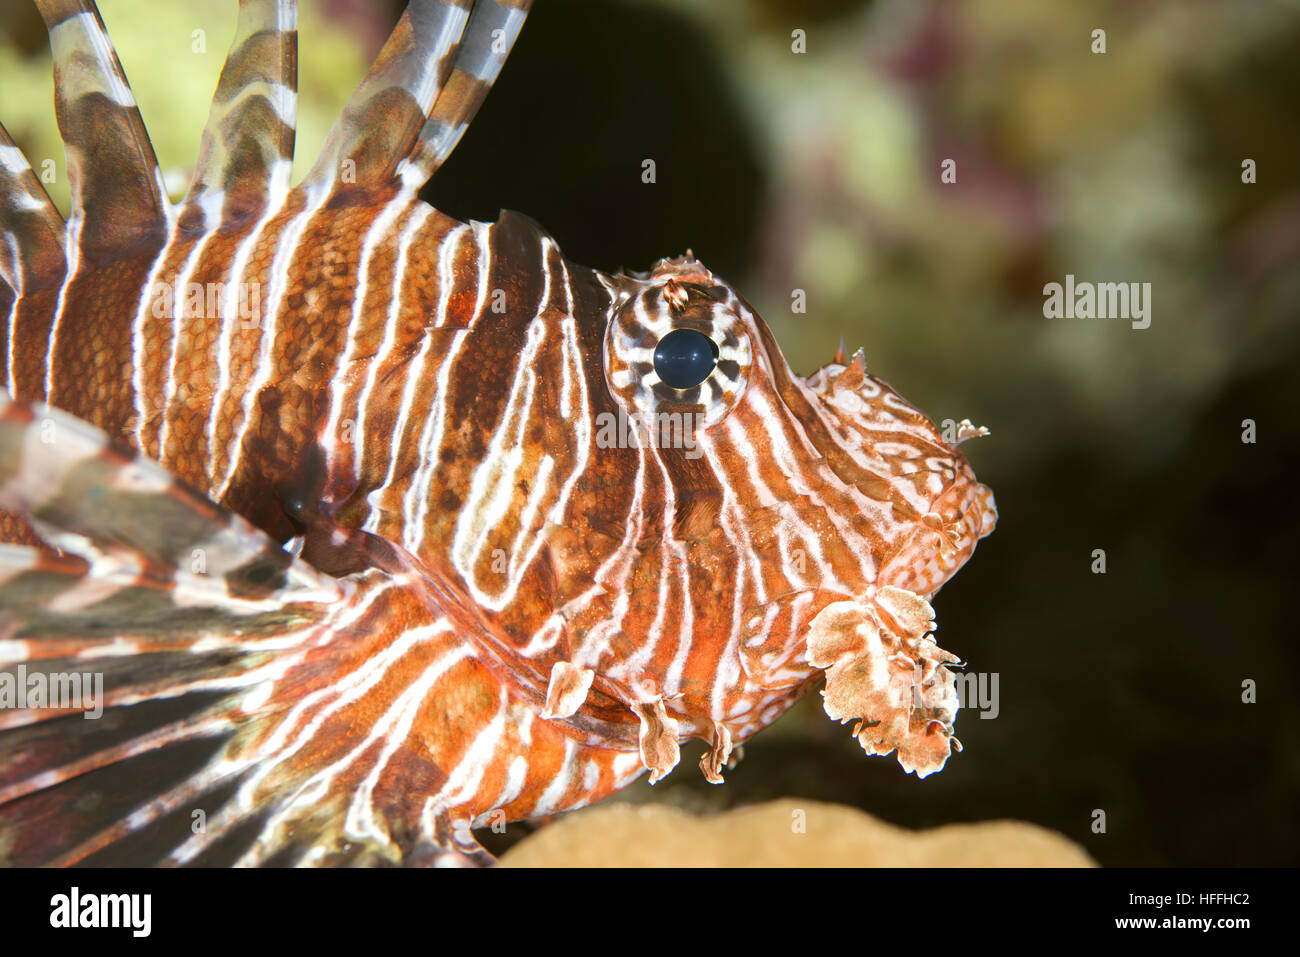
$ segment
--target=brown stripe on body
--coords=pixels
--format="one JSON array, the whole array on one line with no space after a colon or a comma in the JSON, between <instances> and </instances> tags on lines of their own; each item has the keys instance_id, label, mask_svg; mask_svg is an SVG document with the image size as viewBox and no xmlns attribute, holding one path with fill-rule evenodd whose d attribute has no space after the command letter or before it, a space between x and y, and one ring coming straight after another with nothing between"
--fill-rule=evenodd
<instances>
[{"instance_id":1,"label":"brown stripe on body","mask_svg":"<svg viewBox=\"0 0 1300 957\"><path fill-rule=\"evenodd\" d=\"M5 383L13 398L30 401L44 399L47 344L60 290L56 287L48 287L26 294L17 302L12 319L12 334L8 328L0 344L5 360ZM14 374L9 383L9 367ZM10 353L11 338L14 346Z\"/></svg>"},{"instance_id":2,"label":"brown stripe on body","mask_svg":"<svg viewBox=\"0 0 1300 957\"><path fill-rule=\"evenodd\" d=\"M479 250L473 230L431 209L410 239L400 282L392 343L360 367L339 413L340 426L334 439L342 451L322 493L322 500L340 523L360 528L376 510L376 531L384 537L400 539L402 499L419 465L419 436L436 402L437 376L447 355L475 317L472 312L479 295ZM440 263L447 256L451 282L442 280ZM362 442L360 464L352 460L355 440ZM387 322L390 303L373 320L381 325ZM354 427L354 438L344 442L342 433L349 422ZM385 294L391 294L392 276L384 278ZM378 488L382 490L373 506L368 496ZM372 382L369 394L362 395L361 388L368 381Z\"/></svg>"},{"instance_id":3,"label":"brown stripe on body","mask_svg":"<svg viewBox=\"0 0 1300 957\"><path fill-rule=\"evenodd\" d=\"M10 388L7 369L8 345L10 331L14 324L18 297L16 291L7 284L0 281L0 344L0 357L5 361L0 367L5 370L0 381L6 389Z\"/></svg>"},{"instance_id":4,"label":"brown stripe on body","mask_svg":"<svg viewBox=\"0 0 1300 957\"><path fill-rule=\"evenodd\" d=\"M384 414L386 402L366 394L371 369L378 363L385 365L390 376L395 372L400 380L401 367L382 356L390 319L402 303L394 301L395 279L400 297L401 279L395 275L401 255L402 238L409 225L421 215L419 203L408 203L396 208L390 219L382 216L375 220L372 230L383 230L384 236L365 235L356 295L360 297L359 310L345 334L345 345L324 395L315 430L326 451L327 484L332 487L340 483L350 484L355 471L356 445L371 438L375 428L369 415L362 417L360 410L364 405L368 413ZM427 218L424 227L411 238L412 242L427 241ZM409 340L394 342L395 349L403 350L411 344ZM367 434L358 434L363 427Z\"/></svg>"},{"instance_id":5,"label":"brown stripe on body","mask_svg":"<svg viewBox=\"0 0 1300 957\"><path fill-rule=\"evenodd\" d=\"M445 430L436 452L437 467L430 490L426 519L418 531L424 542L421 552L441 561L454 537L458 517L469 495L475 472L486 456L508 400L529 328L540 313L543 287L541 235L536 225L525 217L506 212L489 232L490 262L484 307L456 354L442 401L445 405ZM505 312L493 312L494 301L504 301ZM496 300L498 289L504 297Z\"/></svg>"},{"instance_id":6,"label":"brown stripe on body","mask_svg":"<svg viewBox=\"0 0 1300 957\"><path fill-rule=\"evenodd\" d=\"M556 607L556 577L545 556L544 539L555 508L573 501L568 487L596 454L594 424L583 405L578 380L582 369L574 365L572 344L566 341L565 323L573 306L562 256L548 236L542 245L547 295L529 332L535 347L528 364L532 379L521 379L513 409L507 405L495 421L498 454L511 455L518 444L524 451L522 462L514 473L505 510L485 534L474 565L474 578L486 592L504 592L508 577L516 591L500 613L499 626L522 642L544 624ZM502 384L506 394L516 387L515 381ZM516 354L515 366L525 362L524 354ZM474 349L477 336L472 334L467 346ZM565 381L568 385L568 406L565 402Z\"/></svg>"},{"instance_id":7,"label":"brown stripe on body","mask_svg":"<svg viewBox=\"0 0 1300 957\"><path fill-rule=\"evenodd\" d=\"M567 659L582 641L588 628L611 614L612 598L595 579L596 571L626 537L636 496L641 457L635 448L602 448L598 443L599 424L617 416L618 407L606 386L601 352L590 347L602 339L610 307L610 295L592 270L565 262L575 330L573 336L582 352L580 366L569 369L572 419L566 421L558 410L563 378L562 355L538 365L539 388L552 412L529 426L541 425L542 432L527 435L530 446L551 452L558 462L574 459L579 418L590 430L589 445L562 515L548 519L549 524L536 530L545 539L513 602L498 613L501 626L521 648L540 630L553 611L566 607L565 616L573 616L566 634L559 635L553 647L536 653L535 666L545 678L556 661ZM559 352L565 337L558 319L551 323L546 345ZM656 490L661 478L649 476L651 508L659 508L663 493ZM652 540L663 526L650 520L641 534ZM557 489L570 478L557 469L552 481ZM553 449L567 454L564 460L554 455ZM483 553L490 560L491 547Z\"/></svg>"},{"instance_id":8,"label":"brown stripe on body","mask_svg":"<svg viewBox=\"0 0 1300 957\"><path fill-rule=\"evenodd\" d=\"M635 449L601 448L596 443L597 421L617 416L619 406L608 390L601 351L590 344L602 342L610 308L610 296L590 269L567 262L577 341L583 351L582 384L573 382L573 400L576 405L584 393L589 407L576 413L587 418L593 433L589 460L574 486L562 523L578 537L591 535L616 541L622 538L636 493L635 478L638 472L638 457ZM558 379L558 369L546 373Z\"/></svg>"},{"instance_id":9,"label":"brown stripe on body","mask_svg":"<svg viewBox=\"0 0 1300 957\"><path fill-rule=\"evenodd\" d=\"M152 449L158 449L164 420L167 444L160 457L181 479L209 492L212 475L222 475L228 462L227 445L242 417L239 401L249 380L249 363L236 360L257 356L262 336L272 323L266 312L272 282L269 253L277 248L294 215L302 210L302 198L291 197L284 210L272 216L259 231L257 219L247 218L225 224L184 247L188 251L198 250L195 261L184 267L185 259L169 261L159 279L172 285L174 311L184 308L177 343L172 320L157 322L150 312L145 321L146 341L158 336L167 364L145 373L144 380L154 392L150 397L163 406L163 387L170 376L174 393L163 415L156 416L145 433ZM219 354L224 340L231 379L221 393ZM235 276L238 258L248 242L256 244L244 268ZM215 445L209 445L209 427L215 401L223 406L216 412ZM151 349L144 350L152 362Z\"/></svg>"},{"instance_id":10,"label":"brown stripe on body","mask_svg":"<svg viewBox=\"0 0 1300 957\"><path fill-rule=\"evenodd\" d=\"M167 376L174 349L173 317L177 305L175 296L178 280L183 282L186 263L203 241L203 236L177 236L161 253L153 274L154 288L138 290L136 302L116 318L133 339L137 328L141 347L130 359L139 367L132 370L142 388L139 395L133 397L133 416L128 425L129 434L123 438L155 462L161 458L160 442L167 402Z\"/></svg>"},{"instance_id":11,"label":"brown stripe on body","mask_svg":"<svg viewBox=\"0 0 1300 957\"><path fill-rule=\"evenodd\" d=\"M259 427L249 432L260 436L265 448L260 469L271 483L291 481L302 451L314 440L315 426L326 399L328 385L337 373L352 318L363 239L385 206L378 202L322 209L305 228L287 272L287 286L278 314L270 318L274 330L269 381L254 405L263 414Z\"/></svg>"},{"instance_id":12,"label":"brown stripe on body","mask_svg":"<svg viewBox=\"0 0 1300 957\"><path fill-rule=\"evenodd\" d=\"M534 222L516 214L505 213L490 232L490 266L487 305L474 325L453 369L447 394L449 431L438 451L440 461L447 465L445 486L465 489L470 476L465 473L481 461L490 441L493 427L500 420L517 367L517 360L528 330L540 313L543 284L540 234ZM503 292L504 312L498 313L491 308L498 289Z\"/></svg>"},{"instance_id":13,"label":"brown stripe on body","mask_svg":"<svg viewBox=\"0 0 1300 957\"><path fill-rule=\"evenodd\" d=\"M172 392L162 416L161 434L166 435L161 459L181 480L201 488L206 482L211 454L208 444L207 425L218 385L218 340L223 336L237 337L245 332L238 310L241 292L246 295L248 286L241 288L241 280L231 276L232 259L244 229L231 234L217 233L203 238L195 260L174 282L173 320L166 332L175 339L170 343L168 368L165 374Z\"/></svg>"},{"instance_id":14,"label":"brown stripe on body","mask_svg":"<svg viewBox=\"0 0 1300 957\"><path fill-rule=\"evenodd\" d=\"M134 415L132 335L131 323L155 257L150 254L106 263L95 268L79 270L65 289L53 344L52 367L48 371L52 389L46 400L103 429L116 441L126 441L127 428Z\"/></svg>"},{"instance_id":15,"label":"brown stripe on body","mask_svg":"<svg viewBox=\"0 0 1300 957\"><path fill-rule=\"evenodd\" d=\"M217 457L238 444L235 466L223 502L254 517L255 522L278 536L290 533L279 499L295 490L303 479L305 454L314 447L315 425L325 406L330 378L334 374L352 316L362 237L384 208L382 204L323 207L310 213L291 251L281 258L284 267L280 275L272 275L278 251L310 199L299 191L292 195L285 212L277 215L264 232L276 240L260 240L240 281L260 288L263 316L253 329L236 322L230 355L230 385L218 414ZM248 420L244 421L244 400L253 389ZM219 477L229 472L231 462L212 471ZM268 356L262 356L266 336L271 336Z\"/></svg>"},{"instance_id":16,"label":"brown stripe on body","mask_svg":"<svg viewBox=\"0 0 1300 957\"><path fill-rule=\"evenodd\" d=\"M261 313L256 323L236 322L228 341L228 382L224 390L215 397L215 443L210 450L209 477L204 486L214 488L222 483L232 465L232 457L239 452L236 441L245 424L244 399L257 375L258 361L265 337L274 334L276 317L268 314L271 298L289 280L282 274L273 274L273 264L287 233L306 209L309 197L297 189L288 195L281 210L273 214L258 233L240 276L230 278L259 290L258 302ZM214 247L214 256L221 255L233 270L239 246L251 236L256 224L247 222L230 231L230 250L226 253L223 239L214 241L223 245ZM233 487L227 494L227 501L241 501L241 494ZM249 414L256 415L254 404Z\"/></svg>"}]
</instances>

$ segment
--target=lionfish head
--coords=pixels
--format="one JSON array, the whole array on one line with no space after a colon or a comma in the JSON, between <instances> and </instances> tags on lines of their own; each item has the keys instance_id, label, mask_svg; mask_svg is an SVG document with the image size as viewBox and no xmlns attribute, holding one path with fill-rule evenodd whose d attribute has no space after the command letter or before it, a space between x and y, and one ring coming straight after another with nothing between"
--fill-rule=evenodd
<instances>
[{"instance_id":1,"label":"lionfish head","mask_svg":"<svg viewBox=\"0 0 1300 957\"><path fill-rule=\"evenodd\" d=\"M792 373L766 324L740 295L689 254L657 263L649 273L627 276L604 336L603 361L608 390L667 475L669 492L660 504L667 539L683 556L683 574L708 580L679 588L660 580L660 602L669 612L631 624L628 653L637 661L663 641L664 619L685 620L675 650L684 642L710 666L669 678L677 711L716 722L725 715L738 739L770 721L813 681L826 677L825 708L833 719L858 722L854 733L869 754L897 753L902 766L923 775L941 768L950 751L957 698L950 665L959 660L936 645L930 597L962 566L997 520L992 492L977 481L957 443L987 432L962 421L946 439L934 422L867 370L864 356L843 354L805 379ZM647 566L665 561L653 548L641 556Z\"/></svg>"}]
</instances>

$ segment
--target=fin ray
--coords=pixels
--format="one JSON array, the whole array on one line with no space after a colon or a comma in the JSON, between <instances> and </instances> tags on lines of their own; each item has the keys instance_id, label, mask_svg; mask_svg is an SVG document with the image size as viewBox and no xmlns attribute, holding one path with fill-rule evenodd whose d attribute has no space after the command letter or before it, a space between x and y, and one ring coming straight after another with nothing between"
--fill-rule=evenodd
<instances>
[{"instance_id":1,"label":"fin ray","mask_svg":"<svg viewBox=\"0 0 1300 957\"><path fill-rule=\"evenodd\" d=\"M443 90L452 68L469 15L468 0L411 0L368 73L355 90L327 136L322 152L303 184L332 183L336 191L394 184L397 164L410 152L428 113Z\"/></svg>"},{"instance_id":2,"label":"fin ray","mask_svg":"<svg viewBox=\"0 0 1300 957\"><path fill-rule=\"evenodd\" d=\"M142 248L157 248L164 242L170 211L155 154L129 85L93 0L36 0L47 27L54 60L56 116L65 147L72 204L70 220L80 253L93 262L103 262L129 255Z\"/></svg>"},{"instance_id":3,"label":"fin ray","mask_svg":"<svg viewBox=\"0 0 1300 957\"><path fill-rule=\"evenodd\" d=\"M434 793L449 780L411 728L473 656L440 606L419 599L403 576L372 567L340 579L328 576L231 512L183 487L159 466L112 448L102 432L57 410L12 401L0 390L0 505L29 521L44 541L63 550L11 545L0 548L0 855L6 864L210 863L271 864L486 862L487 857L449 807L420 807L409 795ZM195 546L205 559L192 565Z\"/></svg>"},{"instance_id":4,"label":"fin ray","mask_svg":"<svg viewBox=\"0 0 1300 957\"><path fill-rule=\"evenodd\" d=\"M14 143L5 129L0 124L0 277L19 295L59 283L65 275L66 264L63 246L65 223L21 151Z\"/></svg>"},{"instance_id":5,"label":"fin ray","mask_svg":"<svg viewBox=\"0 0 1300 957\"><path fill-rule=\"evenodd\" d=\"M295 140L297 77L297 0L241 0L235 36L221 73L202 137L193 183L182 202L181 228L200 231L207 227L204 202L209 197L222 196L221 222L236 222L261 213L272 197L288 189Z\"/></svg>"},{"instance_id":6,"label":"fin ray","mask_svg":"<svg viewBox=\"0 0 1300 957\"><path fill-rule=\"evenodd\" d=\"M518 37L534 0L476 0L452 73L420 132L418 143L398 172L406 186L418 189L433 175L457 145L495 82Z\"/></svg>"},{"instance_id":7,"label":"fin ray","mask_svg":"<svg viewBox=\"0 0 1300 957\"><path fill-rule=\"evenodd\" d=\"M533 0L412 0L368 75L357 88L328 137L323 152L303 185L331 184L335 191L366 187L399 188L412 193L418 190L453 150L496 79L522 27Z\"/></svg>"}]
</instances>

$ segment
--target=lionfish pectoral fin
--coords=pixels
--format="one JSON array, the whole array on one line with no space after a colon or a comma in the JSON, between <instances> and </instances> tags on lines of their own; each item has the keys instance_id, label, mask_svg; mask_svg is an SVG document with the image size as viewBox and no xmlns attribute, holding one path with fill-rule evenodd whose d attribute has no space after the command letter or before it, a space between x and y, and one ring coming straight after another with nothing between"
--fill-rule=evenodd
<instances>
[{"instance_id":1,"label":"lionfish pectoral fin","mask_svg":"<svg viewBox=\"0 0 1300 957\"><path fill-rule=\"evenodd\" d=\"M180 846L229 798L241 779L241 768L223 768L216 757L242 726L228 699L241 688L255 688L255 672L270 656L258 652L290 623L304 625L308 611L247 613L224 608L210 596L142 583L132 569L118 564L98 568L81 558L23 546L0 546L0 697L6 708L0 712L0 866L36 866L83 863L135 865L162 861L167 847ZM224 616L230 632L220 636L209 629Z\"/></svg>"},{"instance_id":2,"label":"lionfish pectoral fin","mask_svg":"<svg viewBox=\"0 0 1300 957\"><path fill-rule=\"evenodd\" d=\"M485 855L448 809L400 799L435 787L446 776L417 751L384 752L394 773L373 778L348 764L355 754L374 756L347 735L354 719L329 724L340 678L385 648L378 638L391 618L413 612L387 603L397 593L382 576L336 579L306 564L239 517L181 485L158 465L115 450L100 431L57 410L13 402L0 390L0 507L30 522L47 546L0 546L0 864L146 863L482 863ZM454 631L435 617L406 631L411 653L455 663ZM422 686L397 695L405 708L422 706Z\"/></svg>"},{"instance_id":3,"label":"lionfish pectoral fin","mask_svg":"<svg viewBox=\"0 0 1300 957\"><path fill-rule=\"evenodd\" d=\"M55 410L12 402L0 391L0 506L26 519L52 548L0 546L0 730L0 860L7 864L75 863L88 859L139 861L134 853L115 859L114 852L156 841L163 833L175 844L206 827L206 816L238 781L240 768L210 762L226 741L249 730L230 699L253 690L282 659L281 649L324 619L342 588L285 555L272 540L228 512L179 486L160 466L116 452L98 430Z\"/></svg>"},{"instance_id":4,"label":"lionfish pectoral fin","mask_svg":"<svg viewBox=\"0 0 1300 957\"><path fill-rule=\"evenodd\" d=\"M401 187L413 193L421 187L454 148L498 75L526 17L531 0L474 0L434 0L412 0L365 79L359 84L327 138L322 154L302 185L330 188L337 193L353 189Z\"/></svg>"},{"instance_id":5,"label":"lionfish pectoral fin","mask_svg":"<svg viewBox=\"0 0 1300 957\"><path fill-rule=\"evenodd\" d=\"M233 223L261 214L276 197L288 191L296 128L297 54L296 34L297 0L241 0L235 37L223 66L200 144L199 156L192 184L181 204L179 227L199 231L209 227L209 213L223 223ZM214 202L220 202L221 209L209 209Z\"/></svg>"},{"instance_id":6,"label":"lionfish pectoral fin","mask_svg":"<svg viewBox=\"0 0 1300 957\"><path fill-rule=\"evenodd\" d=\"M60 283L65 273L64 221L20 150L0 124L0 276L16 296Z\"/></svg>"},{"instance_id":7,"label":"lionfish pectoral fin","mask_svg":"<svg viewBox=\"0 0 1300 957\"><path fill-rule=\"evenodd\" d=\"M70 221L79 255L92 262L110 261L132 253L162 246L171 214L154 150L129 85L93 0L37 0L37 6L46 23L54 62L56 116L65 147L72 206Z\"/></svg>"}]
</instances>

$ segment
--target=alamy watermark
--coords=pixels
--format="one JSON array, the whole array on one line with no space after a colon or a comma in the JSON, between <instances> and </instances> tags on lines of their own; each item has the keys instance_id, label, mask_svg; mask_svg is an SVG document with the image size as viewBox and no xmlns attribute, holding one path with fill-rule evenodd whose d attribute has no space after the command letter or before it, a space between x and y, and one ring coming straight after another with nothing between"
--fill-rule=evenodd
<instances>
[{"instance_id":1,"label":"alamy watermark","mask_svg":"<svg viewBox=\"0 0 1300 957\"><path fill-rule=\"evenodd\" d=\"M157 280L151 284L149 291L151 313L154 318L171 317L179 312L182 317L220 319L229 317L239 319L243 328L250 329L259 327L262 311L260 282L180 282L174 275L171 281Z\"/></svg>"},{"instance_id":2,"label":"alamy watermark","mask_svg":"<svg viewBox=\"0 0 1300 957\"><path fill-rule=\"evenodd\" d=\"M978 711L981 719L996 719L1000 713L1000 701L999 692L1000 672L960 672L953 674L959 709ZM925 689L918 681L913 687L915 707L922 708L935 704L942 695L941 685Z\"/></svg>"},{"instance_id":3,"label":"alamy watermark","mask_svg":"<svg viewBox=\"0 0 1300 957\"><path fill-rule=\"evenodd\" d=\"M151 893L83 893L78 886L71 886L69 893L53 895L50 900L51 911L49 921L52 928L116 928L129 929L134 937L148 937L151 932Z\"/></svg>"},{"instance_id":4,"label":"alamy watermark","mask_svg":"<svg viewBox=\"0 0 1300 957\"><path fill-rule=\"evenodd\" d=\"M1130 320L1133 329L1147 329L1151 322L1151 283L1125 282L1076 282L1073 274L1066 274L1065 283L1049 282L1042 287L1044 296L1043 315L1047 318L1110 318Z\"/></svg>"},{"instance_id":5,"label":"alamy watermark","mask_svg":"<svg viewBox=\"0 0 1300 957\"><path fill-rule=\"evenodd\" d=\"M685 449L687 459L698 459L703 453L697 445L696 431L703 428L705 421L704 413L682 412L639 413L630 417L620 405L617 413L601 412L596 417L596 445L600 449L650 447L664 449Z\"/></svg>"},{"instance_id":6,"label":"alamy watermark","mask_svg":"<svg viewBox=\"0 0 1300 957\"><path fill-rule=\"evenodd\" d=\"M0 710L15 709L62 709L81 710L85 719L99 719L103 713L103 672L54 672L34 671L29 673L25 664L19 664L13 672L0 672Z\"/></svg>"}]
</instances>

